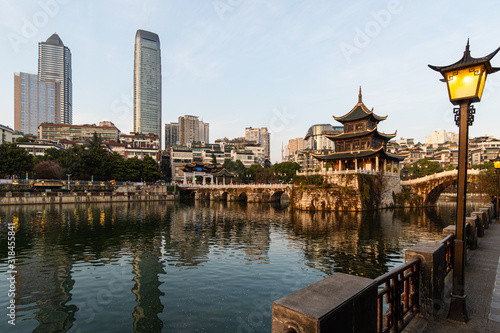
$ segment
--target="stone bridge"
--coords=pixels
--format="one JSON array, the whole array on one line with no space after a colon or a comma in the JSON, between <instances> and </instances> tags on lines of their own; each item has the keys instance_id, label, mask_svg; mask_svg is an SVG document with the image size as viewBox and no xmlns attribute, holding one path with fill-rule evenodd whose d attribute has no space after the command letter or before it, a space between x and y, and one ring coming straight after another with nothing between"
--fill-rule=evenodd
<instances>
[{"instance_id":1,"label":"stone bridge","mask_svg":"<svg viewBox=\"0 0 500 333\"><path fill-rule=\"evenodd\" d=\"M211 185L193 184L183 184L178 187L185 191L191 191L191 195L197 200L224 201L235 201L258 202L279 202L282 197L290 199L292 197L293 185L291 184L258 184L254 185L246 184L235 184L229 185L215 184Z\"/></svg>"},{"instance_id":2,"label":"stone bridge","mask_svg":"<svg viewBox=\"0 0 500 333\"><path fill-rule=\"evenodd\" d=\"M424 205L434 205L443 191L449 186L457 182L458 170L451 170L438 173L424 177L405 181L401 181L401 185L405 188L411 189L411 192L422 197ZM471 169L467 171L467 176L469 181L480 173L480 171Z\"/></svg>"}]
</instances>

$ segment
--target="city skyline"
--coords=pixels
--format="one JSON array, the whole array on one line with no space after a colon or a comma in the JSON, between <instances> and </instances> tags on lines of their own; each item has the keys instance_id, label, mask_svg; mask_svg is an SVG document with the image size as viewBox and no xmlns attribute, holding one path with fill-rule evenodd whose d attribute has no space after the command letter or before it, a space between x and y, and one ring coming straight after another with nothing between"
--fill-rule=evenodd
<instances>
[{"instance_id":1,"label":"city skyline","mask_svg":"<svg viewBox=\"0 0 500 333\"><path fill-rule=\"evenodd\" d=\"M133 131L133 34L139 29L154 31L163 40L162 75L162 127L184 114L196 114L210 123L211 138L238 137L246 127L267 127L271 135L271 159L273 163L281 160L281 146L293 138L304 137L311 125L328 123L334 126L339 125L331 116L346 113L356 101L359 85L363 87L363 99L367 107L389 119L381 126L380 131L397 131L397 137L411 137L420 142L434 130L457 131L445 85L439 81L440 77L428 68L427 64L447 65L461 58L469 37L472 56L480 58L500 46L500 40L493 39L500 31L495 17L500 5L490 1L477 1L482 15L470 15L470 8L460 3L445 1L428 6L404 1L342 3L287 1L212 1L201 3L186 3L153 1L121 3L113 0L101 3L51 0L46 2L18 3L2 1L0 31L6 48L1 57L3 65L0 69L0 88L4 92L2 125L14 126L12 75L16 72L36 73L37 43L45 39L56 31L70 48L73 55L73 123L80 124L111 120L125 133ZM482 102L476 105L477 113L469 136L491 135L500 138L500 129L496 127L497 106L500 102L500 78L495 74L488 77Z\"/></svg>"}]
</instances>

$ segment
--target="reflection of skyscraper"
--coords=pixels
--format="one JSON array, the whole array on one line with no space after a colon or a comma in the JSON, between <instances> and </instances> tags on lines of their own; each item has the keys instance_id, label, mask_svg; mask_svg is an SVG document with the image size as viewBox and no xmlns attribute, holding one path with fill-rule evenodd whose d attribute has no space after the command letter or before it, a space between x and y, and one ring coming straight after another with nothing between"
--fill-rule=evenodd
<instances>
[{"instance_id":1,"label":"reflection of skyscraper","mask_svg":"<svg viewBox=\"0 0 500 333\"><path fill-rule=\"evenodd\" d=\"M135 41L134 64L134 132L145 134L153 133L159 137L161 142L161 53L159 36L154 33L142 30L137 30Z\"/></svg>"},{"instance_id":2,"label":"reflection of skyscraper","mask_svg":"<svg viewBox=\"0 0 500 333\"><path fill-rule=\"evenodd\" d=\"M161 284L159 275L165 274L162 263L159 259L161 255L160 250L160 246L161 242L160 237L154 237L140 240L140 244L135 245L136 249L134 258L132 264L135 284L131 292L135 294L137 304L132 315L134 319L133 327L135 332L155 332L160 331L163 326L163 322L157 316L163 312L164 307L161 302L160 297L165 295L159 288Z\"/></svg>"},{"instance_id":3,"label":"reflection of skyscraper","mask_svg":"<svg viewBox=\"0 0 500 333\"><path fill-rule=\"evenodd\" d=\"M72 124L72 61L71 53L68 47L63 45L62 39L55 33L44 42L39 42L38 76L40 81L51 82L60 82L59 91L59 109L60 111L59 118L56 123Z\"/></svg>"}]
</instances>

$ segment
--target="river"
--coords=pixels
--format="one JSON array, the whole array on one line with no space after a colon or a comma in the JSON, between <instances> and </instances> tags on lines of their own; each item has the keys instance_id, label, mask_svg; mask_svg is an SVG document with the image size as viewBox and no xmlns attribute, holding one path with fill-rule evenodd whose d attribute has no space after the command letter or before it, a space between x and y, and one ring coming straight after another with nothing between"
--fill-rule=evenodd
<instances>
[{"instance_id":1,"label":"river","mask_svg":"<svg viewBox=\"0 0 500 333\"><path fill-rule=\"evenodd\" d=\"M365 212L298 212L279 204L213 203L197 202L192 204L152 202L76 205L0 206L0 278L0 332L271 332L271 303L279 298L337 272L375 278L404 262L404 251L419 241L435 241L443 238L441 230L455 220L455 204L443 203L434 208L385 210ZM8 238L9 222L15 231L15 327L8 323L9 289Z\"/></svg>"}]
</instances>

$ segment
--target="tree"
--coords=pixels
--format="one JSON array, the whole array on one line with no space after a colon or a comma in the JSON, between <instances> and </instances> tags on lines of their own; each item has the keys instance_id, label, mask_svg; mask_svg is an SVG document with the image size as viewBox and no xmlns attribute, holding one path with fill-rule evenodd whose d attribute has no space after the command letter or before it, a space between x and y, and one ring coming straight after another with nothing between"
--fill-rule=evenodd
<instances>
[{"instance_id":1,"label":"tree","mask_svg":"<svg viewBox=\"0 0 500 333\"><path fill-rule=\"evenodd\" d=\"M109 157L111 173L109 178L112 180L123 181L127 180L127 171L125 161L123 157L117 153L116 152L112 154L111 153L110 159Z\"/></svg>"},{"instance_id":2,"label":"tree","mask_svg":"<svg viewBox=\"0 0 500 333\"><path fill-rule=\"evenodd\" d=\"M411 164L405 166L403 169L408 171L412 178L418 178L437 173L443 171L439 164L439 163L431 161L426 158L417 161Z\"/></svg>"},{"instance_id":3,"label":"tree","mask_svg":"<svg viewBox=\"0 0 500 333\"><path fill-rule=\"evenodd\" d=\"M215 169L218 165L217 159L214 153L212 152L211 157L212 161L211 164Z\"/></svg>"},{"instance_id":4,"label":"tree","mask_svg":"<svg viewBox=\"0 0 500 333\"><path fill-rule=\"evenodd\" d=\"M247 175L246 168L242 162L240 161L242 160L236 160L234 166L235 166L234 171L231 171L236 173L241 182L245 182L247 178L246 175Z\"/></svg>"},{"instance_id":5,"label":"tree","mask_svg":"<svg viewBox=\"0 0 500 333\"><path fill-rule=\"evenodd\" d=\"M272 166L271 168L278 177L278 179L279 179L285 183L287 183L291 182L296 172L300 170L300 164L295 162L281 162L283 163L278 163Z\"/></svg>"},{"instance_id":6,"label":"tree","mask_svg":"<svg viewBox=\"0 0 500 333\"><path fill-rule=\"evenodd\" d=\"M127 180L134 181L139 181L141 180L142 168L142 161L137 158L137 156L135 156L135 157L127 159L125 162L126 171L127 175Z\"/></svg>"},{"instance_id":7,"label":"tree","mask_svg":"<svg viewBox=\"0 0 500 333\"><path fill-rule=\"evenodd\" d=\"M159 179L161 175L159 166L157 162L151 157L147 154L142 161L142 176L143 180L147 182L151 182L155 181Z\"/></svg>"},{"instance_id":8,"label":"tree","mask_svg":"<svg viewBox=\"0 0 500 333\"><path fill-rule=\"evenodd\" d=\"M235 162L231 161L230 159L226 159L223 164L222 167L231 172L234 172L236 170L236 166Z\"/></svg>"},{"instance_id":9,"label":"tree","mask_svg":"<svg viewBox=\"0 0 500 333\"><path fill-rule=\"evenodd\" d=\"M476 169L485 170L494 169L494 165L492 161L488 161L488 162L481 164L476 164L471 166L471 169Z\"/></svg>"},{"instance_id":10,"label":"tree","mask_svg":"<svg viewBox=\"0 0 500 333\"><path fill-rule=\"evenodd\" d=\"M60 165L55 162L51 161L43 161L34 166L34 170L35 178L44 179L61 179L63 173L63 169Z\"/></svg>"},{"instance_id":11,"label":"tree","mask_svg":"<svg viewBox=\"0 0 500 333\"><path fill-rule=\"evenodd\" d=\"M497 183L498 179L494 168L493 167L489 169L484 171L483 171L478 175L476 185L476 190L480 193L486 193L491 196L496 195L497 187L499 184Z\"/></svg>"},{"instance_id":12,"label":"tree","mask_svg":"<svg viewBox=\"0 0 500 333\"><path fill-rule=\"evenodd\" d=\"M27 172L31 172L33 169L33 158L25 149L18 147L16 143L3 143L0 147L0 174L11 176L17 175L15 176L22 177Z\"/></svg>"}]
</instances>

